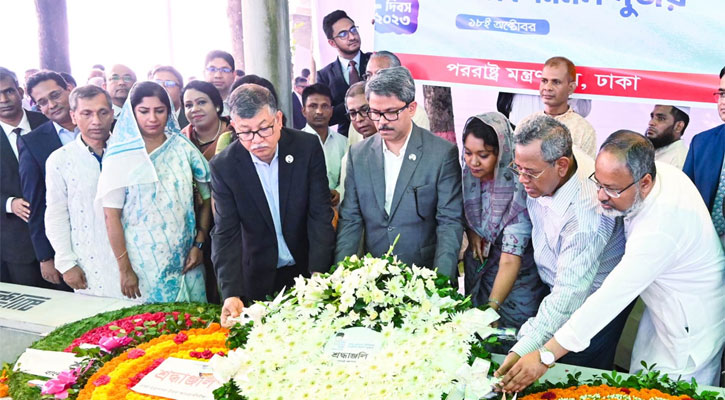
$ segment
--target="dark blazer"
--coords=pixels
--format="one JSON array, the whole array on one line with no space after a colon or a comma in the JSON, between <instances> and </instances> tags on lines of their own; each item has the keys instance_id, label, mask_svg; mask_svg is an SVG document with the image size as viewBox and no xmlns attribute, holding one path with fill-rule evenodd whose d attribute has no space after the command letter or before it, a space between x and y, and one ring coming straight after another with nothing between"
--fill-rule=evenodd
<instances>
[{"instance_id":1,"label":"dark blazer","mask_svg":"<svg viewBox=\"0 0 725 400\"><path fill-rule=\"evenodd\" d=\"M303 129L306 124L306 119L302 111L302 105L296 93L292 92L291 95L291 100L293 107L293 127L299 130Z\"/></svg>"},{"instance_id":2,"label":"dark blazer","mask_svg":"<svg viewBox=\"0 0 725 400\"><path fill-rule=\"evenodd\" d=\"M457 274L458 255L461 245L463 230L462 178L457 146L413 124L413 128L396 182L389 215L385 210L385 198L386 186L384 170L383 142L380 135L375 135L352 146L348 154L345 194L340 209L335 260L339 261L357 252L364 231L365 252L377 257L386 253L399 234L400 238L393 252L401 261L422 267L437 268L439 273L455 278Z\"/></svg>"},{"instance_id":3,"label":"dark blazer","mask_svg":"<svg viewBox=\"0 0 725 400\"><path fill-rule=\"evenodd\" d=\"M244 301L262 300L272 294L277 271L278 251L275 228L263 188L249 153L239 141L235 141L211 160L212 193L215 210L214 216L215 226L212 233L212 257L223 299L239 295ZM315 272L327 272L331 268L335 243L335 234L331 223L333 216L327 178L324 154L317 138L313 135L283 127L278 147L279 183L279 206L283 235L297 266L304 271Z\"/></svg>"},{"instance_id":4,"label":"dark blazer","mask_svg":"<svg viewBox=\"0 0 725 400\"><path fill-rule=\"evenodd\" d=\"M8 198L13 197L22 198L23 194L20 180L18 160L12 150L5 131L0 126L0 204L2 208L0 220L0 260L16 263L27 264L34 262L36 258L32 245L28 224L14 214L5 212ZM48 120L43 114L31 111L25 111L31 130L36 128Z\"/></svg>"},{"instance_id":5,"label":"dark blazer","mask_svg":"<svg viewBox=\"0 0 725 400\"><path fill-rule=\"evenodd\" d=\"M55 253L45 234L44 216L46 207L45 163L50 154L63 145L52 121L48 121L21 138L18 142L19 158L19 170L23 196L30 204L31 213L28 223L35 253L38 260L53 258Z\"/></svg>"},{"instance_id":6,"label":"dark blazer","mask_svg":"<svg viewBox=\"0 0 725 400\"><path fill-rule=\"evenodd\" d=\"M725 124L703 132L694 136L691 142L690 146L683 169L683 172L688 175L694 183L701 195L709 211L712 211L713 203L718 188L723 161L725 153Z\"/></svg>"},{"instance_id":7,"label":"dark blazer","mask_svg":"<svg viewBox=\"0 0 725 400\"><path fill-rule=\"evenodd\" d=\"M350 122L347 118L344 100L345 95L349 87L343 76L342 66L337 57L333 62L329 64L321 70L317 72L317 82L325 85L330 88L332 95L333 114L329 124L331 126L338 124L338 132L346 136L349 128ZM361 53L359 71L361 78L365 73L367 64L372 53Z\"/></svg>"}]
</instances>

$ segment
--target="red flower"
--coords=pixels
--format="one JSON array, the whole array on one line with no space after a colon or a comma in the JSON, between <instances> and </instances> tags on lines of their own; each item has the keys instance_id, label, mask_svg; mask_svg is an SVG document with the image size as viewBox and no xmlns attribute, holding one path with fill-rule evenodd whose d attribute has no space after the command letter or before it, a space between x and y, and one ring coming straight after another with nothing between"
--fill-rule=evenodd
<instances>
[{"instance_id":1,"label":"red flower","mask_svg":"<svg viewBox=\"0 0 725 400\"><path fill-rule=\"evenodd\" d=\"M627 394L630 394L630 389L626 388L620 388L620 392L621 391Z\"/></svg>"},{"instance_id":2,"label":"red flower","mask_svg":"<svg viewBox=\"0 0 725 400\"><path fill-rule=\"evenodd\" d=\"M180 332L173 339L176 344L179 345L183 343L188 340L188 336L185 333L181 332Z\"/></svg>"},{"instance_id":3,"label":"red flower","mask_svg":"<svg viewBox=\"0 0 725 400\"><path fill-rule=\"evenodd\" d=\"M145 351L142 349L134 348L128 352L127 357L129 359L135 359L141 357L145 355Z\"/></svg>"},{"instance_id":4,"label":"red flower","mask_svg":"<svg viewBox=\"0 0 725 400\"><path fill-rule=\"evenodd\" d=\"M226 356L226 353L224 351L220 351L215 354L222 356Z\"/></svg>"},{"instance_id":5,"label":"red flower","mask_svg":"<svg viewBox=\"0 0 725 400\"><path fill-rule=\"evenodd\" d=\"M547 400L552 400L557 398L555 397L557 397L555 393L548 391L550 392L543 393L541 396L541 398Z\"/></svg>"},{"instance_id":6,"label":"red flower","mask_svg":"<svg viewBox=\"0 0 725 400\"><path fill-rule=\"evenodd\" d=\"M213 356L213 354L208 348L201 353L201 357L205 359L211 359Z\"/></svg>"},{"instance_id":7,"label":"red flower","mask_svg":"<svg viewBox=\"0 0 725 400\"><path fill-rule=\"evenodd\" d=\"M100 386L105 385L110 382L110 377L107 375L101 375L100 377L96 379L93 383L96 386Z\"/></svg>"}]
</instances>

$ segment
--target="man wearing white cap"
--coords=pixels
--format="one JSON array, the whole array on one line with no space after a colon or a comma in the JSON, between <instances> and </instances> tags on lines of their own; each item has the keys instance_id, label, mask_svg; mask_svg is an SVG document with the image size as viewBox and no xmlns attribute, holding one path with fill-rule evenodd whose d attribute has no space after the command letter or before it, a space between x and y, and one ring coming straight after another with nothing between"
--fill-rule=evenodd
<instances>
[{"instance_id":1,"label":"man wearing white cap","mask_svg":"<svg viewBox=\"0 0 725 400\"><path fill-rule=\"evenodd\" d=\"M656 105L650 115L650 120L646 131L646 135L651 141L655 149L655 160L669 164L681 170L687 156L688 149L684 142L681 138L689 122L690 107L663 105Z\"/></svg>"}]
</instances>

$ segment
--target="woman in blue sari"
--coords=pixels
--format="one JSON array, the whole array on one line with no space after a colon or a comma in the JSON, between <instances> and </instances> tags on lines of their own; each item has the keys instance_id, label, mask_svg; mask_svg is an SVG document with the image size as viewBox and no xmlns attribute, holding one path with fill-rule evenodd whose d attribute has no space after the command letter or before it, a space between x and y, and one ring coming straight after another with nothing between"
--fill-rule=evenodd
<instances>
[{"instance_id":1,"label":"woman in blue sari","mask_svg":"<svg viewBox=\"0 0 725 400\"><path fill-rule=\"evenodd\" d=\"M465 165L463 169L463 196L469 246L464 258L464 277L466 294L472 296L473 305L488 304L500 314L499 326L518 328L529 318L536 314L539 304L548 291L540 280L533 256L533 248L530 242L532 225L526 208L526 193L516 177L508 167L513 159L513 133L509 121L499 112L490 112L472 117L465 124L463 137Z\"/></svg>"},{"instance_id":2,"label":"woman in blue sari","mask_svg":"<svg viewBox=\"0 0 725 400\"><path fill-rule=\"evenodd\" d=\"M124 295L149 303L180 301L206 301L203 268L198 268L203 262L202 248L207 237L211 219L210 190L210 174L207 161L194 145L180 132L173 108L165 89L153 82L140 82L133 87L119 117L105 153L97 197L104 206L108 234L121 274L121 284ZM194 195L195 186L201 195L204 203L195 214Z\"/></svg>"}]
</instances>

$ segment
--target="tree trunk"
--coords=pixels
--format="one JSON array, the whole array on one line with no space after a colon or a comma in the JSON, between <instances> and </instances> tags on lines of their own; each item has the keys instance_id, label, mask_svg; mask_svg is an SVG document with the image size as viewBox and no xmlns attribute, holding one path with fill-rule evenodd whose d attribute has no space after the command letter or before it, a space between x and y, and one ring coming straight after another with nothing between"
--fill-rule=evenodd
<instances>
[{"instance_id":1,"label":"tree trunk","mask_svg":"<svg viewBox=\"0 0 725 400\"><path fill-rule=\"evenodd\" d=\"M227 16L231 34L233 51L233 55L237 69L245 70L244 48L243 33L243 25L241 0L227 0Z\"/></svg>"},{"instance_id":2,"label":"tree trunk","mask_svg":"<svg viewBox=\"0 0 725 400\"><path fill-rule=\"evenodd\" d=\"M433 86L423 85L424 101L425 109L429 119L430 123L431 132L455 144L456 144L456 138L454 128L454 119L453 112L451 91L450 87Z\"/></svg>"},{"instance_id":3,"label":"tree trunk","mask_svg":"<svg viewBox=\"0 0 725 400\"><path fill-rule=\"evenodd\" d=\"M38 20L38 31L39 41L40 63L40 68L61 72L71 73L69 54L69 42L66 0L35 0L36 9Z\"/></svg>"}]
</instances>

